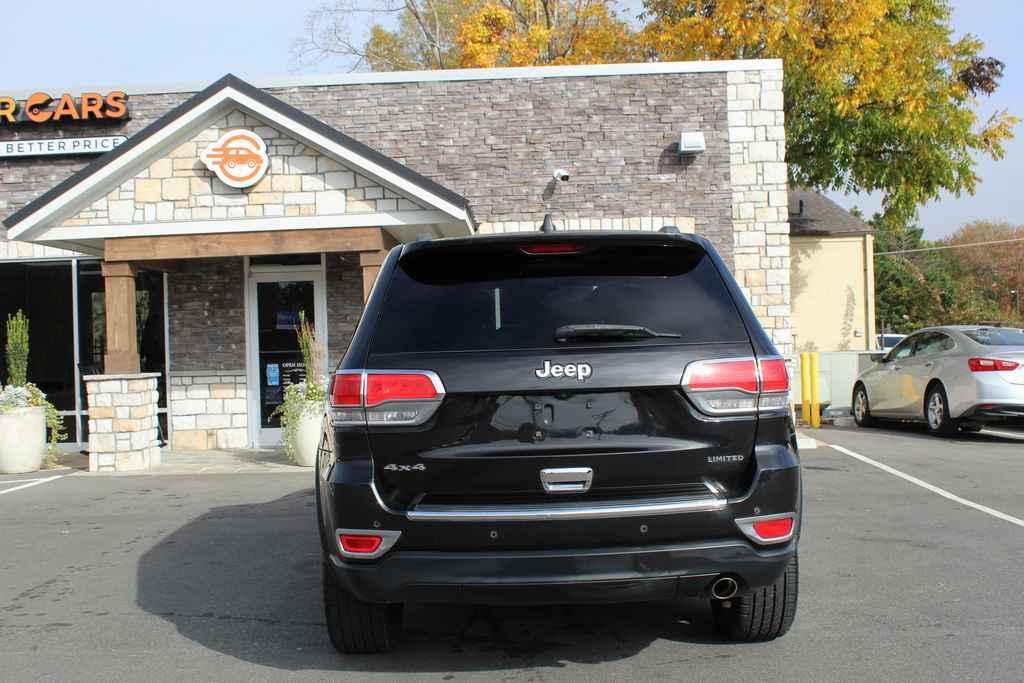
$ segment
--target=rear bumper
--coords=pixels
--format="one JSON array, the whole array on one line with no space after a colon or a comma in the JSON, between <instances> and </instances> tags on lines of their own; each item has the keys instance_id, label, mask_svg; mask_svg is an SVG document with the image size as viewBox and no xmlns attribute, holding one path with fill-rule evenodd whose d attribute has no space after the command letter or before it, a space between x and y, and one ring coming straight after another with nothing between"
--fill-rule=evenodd
<instances>
[{"instance_id":1,"label":"rear bumper","mask_svg":"<svg viewBox=\"0 0 1024 683\"><path fill-rule=\"evenodd\" d=\"M478 604L541 604L608 603L671 599L675 597L706 595L715 579L725 574L739 581L742 590L763 586L777 579L796 550L795 540L778 547L759 549L744 541L728 540L651 547L497 552L448 552L396 551L375 562L347 562L334 555L329 555L340 585L360 600L371 602L458 602Z\"/></svg>"},{"instance_id":2,"label":"rear bumper","mask_svg":"<svg viewBox=\"0 0 1024 683\"><path fill-rule=\"evenodd\" d=\"M983 424L1024 425L1024 403L982 403L972 407L959 418Z\"/></svg>"}]
</instances>

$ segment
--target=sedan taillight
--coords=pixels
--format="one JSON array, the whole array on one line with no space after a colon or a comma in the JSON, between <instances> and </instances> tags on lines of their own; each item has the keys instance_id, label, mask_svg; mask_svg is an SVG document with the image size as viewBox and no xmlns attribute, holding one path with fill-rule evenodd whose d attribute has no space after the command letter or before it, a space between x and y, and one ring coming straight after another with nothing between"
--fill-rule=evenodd
<instances>
[{"instance_id":1,"label":"sedan taillight","mask_svg":"<svg viewBox=\"0 0 1024 683\"><path fill-rule=\"evenodd\" d=\"M408 426L422 425L434 414L441 403L445 393L443 385L437 374L431 371L411 370L345 370L337 372L333 380L331 394L332 421L336 425Z\"/></svg>"},{"instance_id":2,"label":"sedan taillight","mask_svg":"<svg viewBox=\"0 0 1024 683\"><path fill-rule=\"evenodd\" d=\"M968 360L969 369L973 372L1013 371L1019 367L1019 363L1012 361L1001 359L981 358L975 357Z\"/></svg>"},{"instance_id":3,"label":"sedan taillight","mask_svg":"<svg viewBox=\"0 0 1024 683\"><path fill-rule=\"evenodd\" d=\"M682 387L702 412L713 415L744 414L785 410L789 403L789 376L785 361L778 357L758 359L752 358L718 359L693 362L687 366L682 379Z\"/></svg>"}]
</instances>

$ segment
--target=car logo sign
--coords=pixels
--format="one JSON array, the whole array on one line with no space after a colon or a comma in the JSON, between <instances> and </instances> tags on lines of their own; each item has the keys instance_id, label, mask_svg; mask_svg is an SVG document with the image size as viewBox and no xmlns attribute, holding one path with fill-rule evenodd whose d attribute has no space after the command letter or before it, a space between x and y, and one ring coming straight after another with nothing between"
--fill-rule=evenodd
<instances>
[{"instance_id":1,"label":"car logo sign","mask_svg":"<svg viewBox=\"0 0 1024 683\"><path fill-rule=\"evenodd\" d=\"M200 158L208 169L227 185L238 189L250 187L260 181L269 167L269 162L264 141L256 134L247 130L233 130L224 134L216 141L212 143L202 151Z\"/></svg>"},{"instance_id":2,"label":"car logo sign","mask_svg":"<svg viewBox=\"0 0 1024 683\"><path fill-rule=\"evenodd\" d=\"M574 379L580 382L586 381L593 373L592 366L588 363L571 363L563 364L553 363L549 360L543 360L543 366L534 370L536 377L540 379L557 378L567 378Z\"/></svg>"}]
</instances>

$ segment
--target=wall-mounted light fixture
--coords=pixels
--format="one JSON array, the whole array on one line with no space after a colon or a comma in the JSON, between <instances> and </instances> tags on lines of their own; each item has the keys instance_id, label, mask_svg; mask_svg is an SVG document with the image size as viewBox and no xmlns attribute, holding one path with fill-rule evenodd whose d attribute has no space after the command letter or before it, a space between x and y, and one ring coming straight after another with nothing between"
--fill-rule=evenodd
<instances>
[{"instance_id":1,"label":"wall-mounted light fixture","mask_svg":"<svg viewBox=\"0 0 1024 683\"><path fill-rule=\"evenodd\" d=\"M680 134L679 149L679 157L692 157L704 152L707 149L703 132L684 132Z\"/></svg>"}]
</instances>

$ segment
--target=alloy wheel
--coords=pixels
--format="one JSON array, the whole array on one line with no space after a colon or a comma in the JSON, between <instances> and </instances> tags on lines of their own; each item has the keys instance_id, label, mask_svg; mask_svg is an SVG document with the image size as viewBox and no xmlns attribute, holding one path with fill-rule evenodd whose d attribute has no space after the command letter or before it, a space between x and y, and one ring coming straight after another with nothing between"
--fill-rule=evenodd
<instances>
[{"instance_id":1,"label":"alloy wheel","mask_svg":"<svg viewBox=\"0 0 1024 683\"><path fill-rule=\"evenodd\" d=\"M928 404L927 418L930 428L934 430L939 430L942 425L945 418L945 410L942 395L938 392L934 392L931 397Z\"/></svg>"},{"instance_id":2,"label":"alloy wheel","mask_svg":"<svg viewBox=\"0 0 1024 683\"><path fill-rule=\"evenodd\" d=\"M866 396L863 390L858 390L856 396L854 408L855 417L859 421L863 421L867 411L866 402L867 404Z\"/></svg>"}]
</instances>

